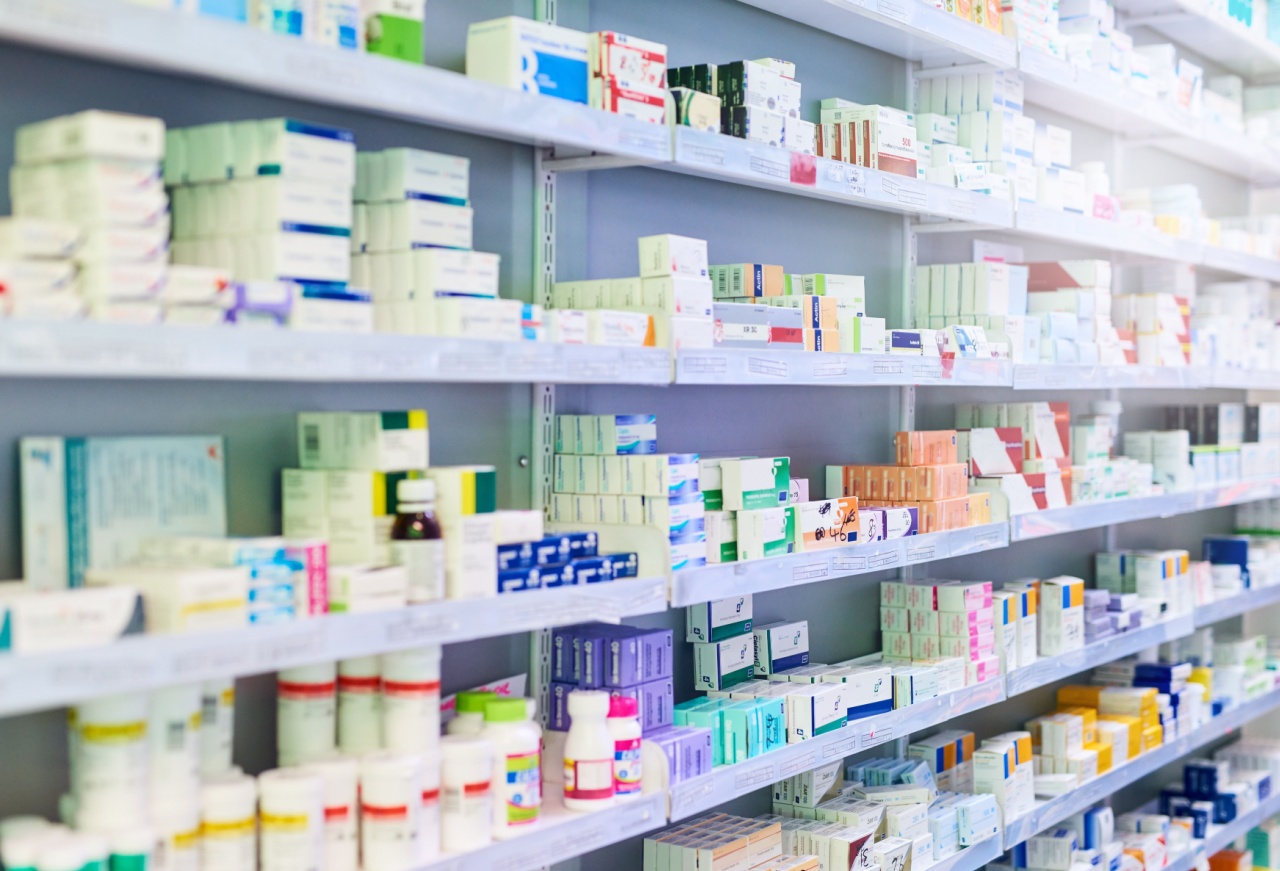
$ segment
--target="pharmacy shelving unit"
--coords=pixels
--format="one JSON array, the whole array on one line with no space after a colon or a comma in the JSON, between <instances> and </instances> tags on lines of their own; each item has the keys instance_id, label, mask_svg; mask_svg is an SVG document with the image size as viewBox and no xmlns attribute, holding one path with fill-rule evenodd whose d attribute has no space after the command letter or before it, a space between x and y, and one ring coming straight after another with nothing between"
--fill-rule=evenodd
<instances>
[{"instance_id":1,"label":"pharmacy shelving unit","mask_svg":"<svg viewBox=\"0 0 1280 871\"><path fill-rule=\"evenodd\" d=\"M432 644L446 644L503 636L582 622L611 622L667 609L667 579L654 577L587 586L530 591L494 599L452 600L362 614L335 614L270 626L204 633L135 636L106 646L0 657L0 716L63 705L85 699L219 677L253 675L306 664L363 656Z\"/></svg>"},{"instance_id":2,"label":"pharmacy shelving unit","mask_svg":"<svg viewBox=\"0 0 1280 871\"><path fill-rule=\"evenodd\" d=\"M290 113L352 127L359 141L473 154L473 177L501 190L477 210L477 233L501 203L505 225L487 229L507 272L531 239L533 273L513 270L530 301L548 303L551 281L634 270L634 237L667 230L708 238L713 256L866 274L877 313L897 312L921 239L928 234L973 233L1136 260L1192 263L1207 275L1280 280L1280 261L943 187L688 129L667 130L558 100L494 88L449 71L342 53L205 18L176 16L118 0L0 0L0 61L6 99L0 122L24 123L64 111L96 107L162 114L174 125ZM882 446L893 429L911 427L927 396L1018 399L1018 391L1126 391L1126 401L1159 391L1280 389L1280 372L1112 367L1053 367L886 356L715 350L679 352L445 340L408 336L338 336L104 325L0 323L0 404L5 438L44 427L70 433L68 409L91 408L90 433L191 430L148 399L157 394L206 427L254 433L235 418L312 408L428 406L448 461L471 462L448 427L513 427L498 473L528 486L532 506L545 497L550 424L554 413L658 412L665 450L700 450L688 437L689 396L696 397L700 438L743 405L792 387L800 398L759 429L721 438L723 449L821 454L833 462L853 445ZM478 682L494 661L528 669L535 691L546 683L541 656L548 626L596 619L681 627L680 607L735 593L760 593L757 613L804 604L821 635L871 649L875 630L822 603L827 596L868 594L878 580L967 566L1034 563L1043 539L1093 530L1112 547L1119 525L1280 497L1280 481L1252 481L1228 487L1059 509L970 529L707 568L583 589L553 590L196 636L144 636L107 647L0 659L0 746L60 745L56 727L27 714L90 698L214 676L252 676L285 667L434 643L483 644L485 653L445 660ZM1222 144L1213 127L1030 51L920 0L709 0L704 4L632 3L627 0L537 0L535 14L572 25L609 27L671 44L674 63L720 60L746 50L797 60L808 98L837 95L883 101L946 67L1022 70L1029 104L1095 127L1129 145L1150 145L1243 185L1280 182L1280 157L1259 143ZM912 735L992 706L1008 706L1011 721L1026 719L1025 693L1152 645L1280 601L1280 586L1244 593L929 702L852 723L841 730L589 816L567 814L551 789L543 823L523 837L433 863L428 868L535 869L616 844L634 856L639 835L728 802L757 802L771 782L864 751L899 752ZM1010 845L1280 706L1280 690L1229 712L1012 823L1005 832L933 865L935 871L977 871ZM1202 56L1249 75L1280 72L1280 48L1191 0L1117 0L1126 17L1185 42ZM461 40L473 3L429 5L433 33ZM821 426L821 416L848 403L859 407L851 430ZM722 219L710 190L753 205ZM637 860L586 857L581 868L631 867ZM1203 849L1214 850L1249 820L1213 832ZM513 635L530 632L529 659L511 653ZM870 222L901 235L859 242ZM268 512L238 524L255 532L275 520ZM570 174L565 207L557 212L557 179ZM458 68L459 43L435 56ZM0 795L0 814L29 810ZM8 741L10 719L34 724ZM508 420L492 409L524 409Z\"/></svg>"},{"instance_id":3,"label":"pharmacy shelving unit","mask_svg":"<svg viewBox=\"0 0 1280 871\"><path fill-rule=\"evenodd\" d=\"M1231 822L1220 825L1210 825L1204 839L1192 842L1192 849L1176 857L1170 857L1164 871L1192 871L1203 860L1221 850L1230 848L1237 839L1243 838L1255 827L1280 812L1280 794L1273 794L1258 804L1256 808L1241 815Z\"/></svg>"},{"instance_id":4,"label":"pharmacy shelving unit","mask_svg":"<svg viewBox=\"0 0 1280 871\"><path fill-rule=\"evenodd\" d=\"M160 378L165 379L343 382L420 382L666 384L671 380L671 357L665 350L527 342L505 342L380 334L347 337L337 344L329 334L292 331L112 324L90 322L44 323L9 321L0 323L0 377Z\"/></svg>"},{"instance_id":5,"label":"pharmacy shelving unit","mask_svg":"<svg viewBox=\"0 0 1280 871\"><path fill-rule=\"evenodd\" d=\"M1025 841L1032 836L1101 801L1118 790L1212 742L1227 735L1254 720L1280 709L1280 688L1227 710L1201 727L1141 755L1084 784L1080 788L1046 801L1039 801L1030 813L1006 822L1003 835L1005 848L1009 849Z\"/></svg>"}]
</instances>

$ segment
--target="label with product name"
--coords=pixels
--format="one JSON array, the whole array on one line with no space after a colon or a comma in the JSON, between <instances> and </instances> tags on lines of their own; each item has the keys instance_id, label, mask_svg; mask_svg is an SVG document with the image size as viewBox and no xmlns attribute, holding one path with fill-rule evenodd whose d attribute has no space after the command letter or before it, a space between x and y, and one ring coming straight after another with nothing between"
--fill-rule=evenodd
<instances>
[{"instance_id":1,"label":"label with product name","mask_svg":"<svg viewBox=\"0 0 1280 871\"><path fill-rule=\"evenodd\" d=\"M615 740L613 771L614 791L617 796L633 796L641 794L642 783L641 738Z\"/></svg>"},{"instance_id":2,"label":"label with product name","mask_svg":"<svg viewBox=\"0 0 1280 871\"><path fill-rule=\"evenodd\" d=\"M536 823L539 817L541 802L541 776L540 753L536 751L531 753L506 755L505 795L503 796L506 806L506 826L520 826Z\"/></svg>"},{"instance_id":3,"label":"label with product name","mask_svg":"<svg viewBox=\"0 0 1280 871\"><path fill-rule=\"evenodd\" d=\"M445 547L443 539L424 540L390 541L391 563L405 567L407 578L407 598L410 603L442 600L445 596Z\"/></svg>"},{"instance_id":4,"label":"label with product name","mask_svg":"<svg viewBox=\"0 0 1280 871\"><path fill-rule=\"evenodd\" d=\"M587 760L574 760L566 757L564 763L564 798L591 800L602 800L611 798L614 794L613 759Z\"/></svg>"}]
</instances>

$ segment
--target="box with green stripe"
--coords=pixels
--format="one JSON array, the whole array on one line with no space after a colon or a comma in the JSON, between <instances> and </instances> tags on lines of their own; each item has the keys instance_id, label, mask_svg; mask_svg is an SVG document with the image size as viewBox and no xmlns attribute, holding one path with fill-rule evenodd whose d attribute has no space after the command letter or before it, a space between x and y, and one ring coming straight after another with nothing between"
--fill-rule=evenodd
<instances>
[{"instance_id":1,"label":"box with green stripe","mask_svg":"<svg viewBox=\"0 0 1280 871\"><path fill-rule=\"evenodd\" d=\"M753 673L754 652L752 636L744 634L716 642L694 643L696 690L721 690L752 677Z\"/></svg>"},{"instance_id":2,"label":"box with green stripe","mask_svg":"<svg viewBox=\"0 0 1280 871\"><path fill-rule=\"evenodd\" d=\"M398 472L426 469L429 464L429 438L427 413L423 408L398 411L366 412L301 412L297 418L298 444L300 466L304 469L358 470L387 472Z\"/></svg>"}]
</instances>

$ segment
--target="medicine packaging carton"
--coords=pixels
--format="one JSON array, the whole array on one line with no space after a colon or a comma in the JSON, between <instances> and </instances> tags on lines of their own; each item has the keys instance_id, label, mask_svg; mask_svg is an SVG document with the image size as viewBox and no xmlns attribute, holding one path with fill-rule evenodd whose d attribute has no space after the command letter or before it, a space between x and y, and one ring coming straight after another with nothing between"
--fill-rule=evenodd
<instances>
[{"instance_id":1,"label":"medicine packaging carton","mask_svg":"<svg viewBox=\"0 0 1280 871\"><path fill-rule=\"evenodd\" d=\"M364 33L368 52L408 62L422 64L424 56L424 40L425 0L364 0L362 7Z\"/></svg>"},{"instance_id":2,"label":"medicine packaging carton","mask_svg":"<svg viewBox=\"0 0 1280 871\"><path fill-rule=\"evenodd\" d=\"M300 465L305 469L356 469L390 472L420 470L429 466L427 415L426 410L417 409L408 411L335 413L329 412L299 413L298 419L299 453Z\"/></svg>"},{"instance_id":3,"label":"medicine packaging carton","mask_svg":"<svg viewBox=\"0 0 1280 871\"><path fill-rule=\"evenodd\" d=\"M858 499L851 497L834 499L802 502L793 506L795 515L796 551L814 551L858 542Z\"/></svg>"},{"instance_id":4,"label":"medicine packaging carton","mask_svg":"<svg viewBox=\"0 0 1280 871\"><path fill-rule=\"evenodd\" d=\"M699 690L721 690L752 677L754 657L753 637L749 635L740 635L716 642L694 643L695 688Z\"/></svg>"},{"instance_id":5,"label":"medicine packaging carton","mask_svg":"<svg viewBox=\"0 0 1280 871\"><path fill-rule=\"evenodd\" d=\"M23 582L0 582L0 651L9 651L20 654L39 653L109 644L127 635L140 634L146 630L143 600L138 590L127 586L117 586L76 590L54 590L36 591Z\"/></svg>"},{"instance_id":6,"label":"medicine packaging carton","mask_svg":"<svg viewBox=\"0 0 1280 871\"><path fill-rule=\"evenodd\" d=\"M754 667L760 674L772 674L809 664L808 626L807 621L773 623L755 627L753 631Z\"/></svg>"},{"instance_id":7,"label":"medicine packaging carton","mask_svg":"<svg viewBox=\"0 0 1280 871\"><path fill-rule=\"evenodd\" d=\"M787 736L788 743L795 743L813 738L844 727L847 723L847 706L844 700L843 684L819 683L804 686L786 696Z\"/></svg>"},{"instance_id":8,"label":"medicine packaging carton","mask_svg":"<svg viewBox=\"0 0 1280 871\"><path fill-rule=\"evenodd\" d=\"M20 164L75 160L85 158L104 158L158 162L164 157L165 127L161 119L127 114L90 110L19 127L15 139L15 161Z\"/></svg>"},{"instance_id":9,"label":"medicine packaging carton","mask_svg":"<svg viewBox=\"0 0 1280 871\"><path fill-rule=\"evenodd\" d=\"M795 552L795 509L791 506L737 511L738 560L756 559Z\"/></svg>"},{"instance_id":10,"label":"medicine packaging carton","mask_svg":"<svg viewBox=\"0 0 1280 871\"><path fill-rule=\"evenodd\" d=\"M84 585L92 587L123 587L141 594L146 614L146 631L160 633L202 631L242 628L248 624L246 609L249 571L247 567L213 569L203 568L195 569L132 566L125 568L100 569L90 568L84 573Z\"/></svg>"},{"instance_id":11,"label":"medicine packaging carton","mask_svg":"<svg viewBox=\"0 0 1280 871\"><path fill-rule=\"evenodd\" d=\"M639 238L640 273L642 278L659 277L677 275L705 278L709 275L705 240L667 234Z\"/></svg>"},{"instance_id":12,"label":"medicine packaging carton","mask_svg":"<svg viewBox=\"0 0 1280 871\"><path fill-rule=\"evenodd\" d=\"M404 607L407 601L408 581L406 570L400 566L369 567L365 566L333 566L330 576L330 595L329 610L333 613L360 613Z\"/></svg>"},{"instance_id":13,"label":"medicine packaging carton","mask_svg":"<svg viewBox=\"0 0 1280 871\"><path fill-rule=\"evenodd\" d=\"M20 441L24 577L32 587L45 590L81 585L86 567L112 568L135 560L143 540L158 533L226 536L224 444L220 436L185 436L181 437L102 438L27 437ZM124 499L132 506L127 516L108 508ZM187 471L177 482L161 470L176 467Z\"/></svg>"},{"instance_id":14,"label":"medicine packaging carton","mask_svg":"<svg viewBox=\"0 0 1280 871\"><path fill-rule=\"evenodd\" d=\"M553 96L583 104L588 103L589 34L515 16L473 23L467 29L466 73L470 77L526 92Z\"/></svg>"},{"instance_id":15,"label":"medicine packaging carton","mask_svg":"<svg viewBox=\"0 0 1280 871\"><path fill-rule=\"evenodd\" d=\"M791 465L788 457L751 459L725 459L720 464L723 507L727 510L735 510L768 508L787 504Z\"/></svg>"},{"instance_id":16,"label":"medicine packaging carton","mask_svg":"<svg viewBox=\"0 0 1280 871\"><path fill-rule=\"evenodd\" d=\"M686 640L690 642L714 642L751 632L752 623L752 598L750 594L717 600L692 606L686 609Z\"/></svg>"}]
</instances>

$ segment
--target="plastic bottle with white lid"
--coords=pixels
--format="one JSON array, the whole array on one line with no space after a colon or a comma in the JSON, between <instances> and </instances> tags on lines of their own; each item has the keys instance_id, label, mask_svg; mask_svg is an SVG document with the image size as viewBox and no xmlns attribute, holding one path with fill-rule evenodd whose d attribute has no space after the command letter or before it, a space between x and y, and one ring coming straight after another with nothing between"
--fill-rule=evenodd
<instances>
[{"instance_id":1,"label":"plastic bottle with white lid","mask_svg":"<svg viewBox=\"0 0 1280 871\"><path fill-rule=\"evenodd\" d=\"M441 525L435 513L436 485L434 479L405 479L399 481L396 486L397 512L390 534L391 563L405 567L407 578L407 599L410 604L441 600L446 596L445 576L446 554Z\"/></svg>"},{"instance_id":2,"label":"plastic bottle with white lid","mask_svg":"<svg viewBox=\"0 0 1280 871\"><path fill-rule=\"evenodd\" d=\"M367 755L360 761L361 851L364 871L407 871L418 864L422 801L422 759L419 755L384 751Z\"/></svg>"},{"instance_id":3,"label":"plastic bottle with white lid","mask_svg":"<svg viewBox=\"0 0 1280 871\"><path fill-rule=\"evenodd\" d=\"M227 773L231 769L232 759L235 696L235 679L228 677L206 680L201 687L200 759L200 773L202 777L210 777Z\"/></svg>"},{"instance_id":4,"label":"plastic bottle with white lid","mask_svg":"<svg viewBox=\"0 0 1280 871\"><path fill-rule=\"evenodd\" d=\"M31 871L36 868L41 854L66 836L69 832L67 828L46 823L43 827L14 829L10 832L0 832L3 838L0 842L0 861L7 871Z\"/></svg>"},{"instance_id":5,"label":"plastic bottle with white lid","mask_svg":"<svg viewBox=\"0 0 1280 871\"><path fill-rule=\"evenodd\" d=\"M146 695L121 695L86 701L76 707L70 719L72 726L69 744L74 757L71 786L75 801L77 818L93 819L96 830L133 826L147 819L148 756L147 733L149 703Z\"/></svg>"},{"instance_id":6,"label":"plastic bottle with white lid","mask_svg":"<svg viewBox=\"0 0 1280 871\"><path fill-rule=\"evenodd\" d=\"M438 746L440 731L441 648L437 645L421 648L387 653L382 656L382 744L386 750L423 754L434 754Z\"/></svg>"},{"instance_id":7,"label":"plastic bottle with white lid","mask_svg":"<svg viewBox=\"0 0 1280 871\"><path fill-rule=\"evenodd\" d=\"M457 853L478 849L491 843L494 823L492 787L494 748L488 739L467 735L449 735L441 740L441 846L444 853Z\"/></svg>"},{"instance_id":8,"label":"plastic bottle with white lid","mask_svg":"<svg viewBox=\"0 0 1280 871\"><path fill-rule=\"evenodd\" d=\"M422 800L418 839L420 863L425 863L437 858L441 851L441 810L440 806L441 766L438 746L436 753L423 755L421 792Z\"/></svg>"},{"instance_id":9,"label":"plastic bottle with white lid","mask_svg":"<svg viewBox=\"0 0 1280 871\"><path fill-rule=\"evenodd\" d=\"M148 728L150 792L154 801L157 794L166 791L196 792L200 784L202 692L199 683L161 688L152 693Z\"/></svg>"},{"instance_id":10,"label":"plastic bottle with white lid","mask_svg":"<svg viewBox=\"0 0 1280 871\"><path fill-rule=\"evenodd\" d=\"M447 724L446 733L450 735L465 735L478 736L484 728L484 710L490 702L498 699L497 693L489 691L462 691L455 695L455 716Z\"/></svg>"},{"instance_id":11,"label":"plastic bottle with white lid","mask_svg":"<svg viewBox=\"0 0 1280 871\"><path fill-rule=\"evenodd\" d=\"M606 722L610 708L610 696L607 692L576 690L569 694L567 702L571 725L566 737L564 753L564 804L567 809L579 811L594 811L609 806L614 800L613 762L614 758L614 740Z\"/></svg>"},{"instance_id":12,"label":"plastic bottle with white lid","mask_svg":"<svg viewBox=\"0 0 1280 871\"><path fill-rule=\"evenodd\" d=\"M189 803L176 802L160 803L153 802L151 824L156 832L156 844L153 863L157 871L200 871L200 810L197 792L195 800Z\"/></svg>"},{"instance_id":13,"label":"plastic bottle with white lid","mask_svg":"<svg viewBox=\"0 0 1280 871\"><path fill-rule=\"evenodd\" d=\"M255 871L257 856L257 828L256 823L257 787L253 777L218 777L203 782L200 789L201 829L200 849L201 871Z\"/></svg>"},{"instance_id":14,"label":"plastic bottle with white lid","mask_svg":"<svg viewBox=\"0 0 1280 871\"><path fill-rule=\"evenodd\" d=\"M311 762L301 766L302 770L318 774L324 780L324 844L323 871L356 871L359 864L359 848L357 818L359 764L356 759L335 754L329 758Z\"/></svg>"},{"instance_id":15,"label":"plastic bottle with white lid","mask_svg":"<svg viewBox=\"0 0 1280 871\"><path fill-rule=\"evenodd\" d=\"M110 835L110 856L108 864L110 871L151 871L152 862L156 841L155 829L143 826L120 830Z\"/></svg>"},{"instance_id":16,"label":"plastic bottle with white lid","mask_svg":"<svg viewBox=\"0 0 1280 871\"><path fill-rule=\"evenodd\" d=\"M72 837L83 852L85 861L82 867L85 871L107 871L110 854L109 841L103 836L98 834L79 832L75 832Z\"/></svg>"},{"instance_id":17,"label":"plastic bottle with white lid","mask_svg":"<svg viewBox=\"0 0 1280 871\"><path fill-rule=\"evenodd\" d=\"M279 671L277 683L278 703L278 756L281 766L294 766L330 755L336 748L336 663L328 662Z\"/></svg>"},{"instance_id":18,"label":"plastic bottle with white lid","mask_svg":"<svg viewBox=\"0 0 1280 871\"><path fill-rule=\"evenodd\" d=\"M258 784L260 828L259 851L259 871L321 871L323 854L324 784L320 775L297 769L276 769L259 775Z\"/></svg>"},{"instance_id":19,"label":"plastic bottle with white lid","mask_svg":"<svg viewBox=\"0 0 1280 871\"><path fill-rule=\"evenodd\" d=\"M613 739L614 752L613 759L614 796L622 801L642 796L642 731L638 719L638 701L634 698L622 696L611 696L607 725Z\"/></svg>"},{"instance_id":20,"label":"plastic bottle with white lid","mask_svg":"<svg viewBox=\"0 0 1280 871\"><path fill-rule=\"evenodd\" d=\"M495 838L504 839L517 836L538 822L541 808L541 733L529 720L528 706L524 698L492 700L485 709L485 724L481 736L493 743L494 752L493 787L493 832Z\"/></svg>"},{"instance_id":21,"label":"plastic bottle with white lid","mask_svg":"<svg viewBox=\"0 0 1280 871\"><path fill-rule=\"evenodd\" d=\"M89 857L85 852L83 845L78 843L72 837L67 837L54 842L50 842L41 850L36 859L36 871L81 871Z\"/></svg>"},{"instance_id":22,"label":"plastic bottle with white lid","mask_svg":"<svg viewBox=\"0 0 1280 871\"><path fill-rule=\"evenodd\" d=\"M382 748L382 702L381 657L374 655L339 661L337 671L337 741L339 750L345 754L362 755Z\"/></svg>"}]
</instances>

